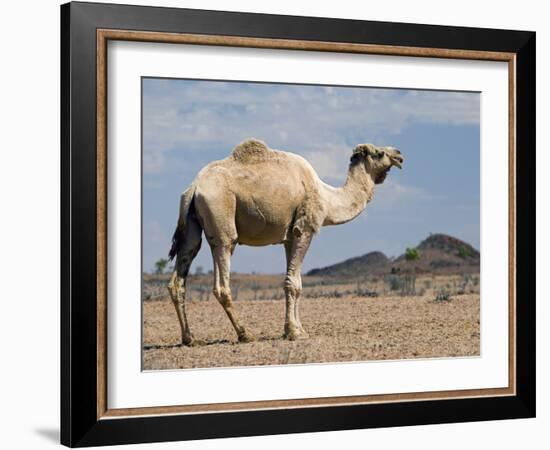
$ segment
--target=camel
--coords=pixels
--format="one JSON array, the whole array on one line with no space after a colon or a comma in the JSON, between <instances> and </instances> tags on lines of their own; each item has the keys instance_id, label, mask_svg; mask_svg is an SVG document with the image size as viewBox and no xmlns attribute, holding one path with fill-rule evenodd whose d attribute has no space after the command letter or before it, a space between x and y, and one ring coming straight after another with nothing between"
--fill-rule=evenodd
<instances>
[{"instance_id":1,"label":"camel","mask_svg":"<svg viewBox=\"0 0 550 450\"><path fill-rule=\"evenodd\" d=\"M284 245L287 263L284 287L286 306L283 337L289 340L304 339L309 336L300 322L299 303L302 289L301 266L312 239L322 226L343 224L357 217L372 199L375 185L383 182L392 166L402 168L404 159L399 150L392 147L378 147L372 144L358 144L352 152L346 183L341 187L336 188L324 183L307 160L297 154L271 149L262 140L248 139L237 146L227 158L207 164L198 174L187 190L181 195L179 217L169 253L170 260L176 257L175 268L167 288L176 310L181 328L182 344L189 346L202 344L191 333L185 310L185 287L190 265L200 249L203 231L212 253L214 282L213 293L225 311L235 330L239 342L250 342L256 339L238 318L232 299L230 284L230 259L237 244L252 246Z\"/></svg>"}]
</instances>

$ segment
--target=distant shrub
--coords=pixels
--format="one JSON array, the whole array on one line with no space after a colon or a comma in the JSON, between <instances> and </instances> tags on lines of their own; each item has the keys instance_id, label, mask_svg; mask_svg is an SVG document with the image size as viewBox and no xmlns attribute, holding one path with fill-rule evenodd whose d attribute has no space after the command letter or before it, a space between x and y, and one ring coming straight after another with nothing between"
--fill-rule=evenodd
<instances>
[{"instance_id":1,"label":"distant shrub","mask_svg":"<svg viewBox=\"0 0 550 450\"><path fill-rule=\"evenodd\" d=\"M161 258L155 262L155 274L159 275L164 273L164 271L167 266L169 261L167 259Z\"/></svg>"},{"instance_id":2,"label":"distant shrub","mask_svg":"<svg viewBox=\"0 0 550 450\"><path fill-rule=\"evenodd\" d=\"M402 289L402 280L396 275L390 275L387 280L390 290L391 291L397 291Z\"/></svg>"},{"instance_id":3,"label":"distant shrub","mask_svg":"<svg viewBox=\"0 0 550 450\"><path fill-rule=\"evenodd\" d=\"M238 301L241 284L239 281L233 281L232 286L231 284L232 298L234 301Z\"/></svg>"},{"instance_id":4,"label":"distant shrub","mask_svg":"<svg viewBox=\"0 0 550 450\"><path fill-rule=\"evenodd\" d=\"M412 295L416 295L416 266L411 269L407 270L407 273L404 278L402 287L401 291L401 295L408 296ZM415 247L411 248L407 247L405 253L405 258L407 262L415 261L420 259L421 257L420 251Z\"/></svg>"},{"instance_id":5,"label":"distant shrub","mask_svg":"<svg viewBox=\"0 0 550 450\"><path fill-rule=\"evenodd\" d=\"M258 294L259 292L262 288L258 282L257 281L253 281L249 286L250 290L252 290L254 294L254 300L258 300Z\"/></svg>"},{"instance_id":6,"label":"distant shrub","mask_svg":"<svg viewBox=\"0 0 550 450\"><path fill-rule=\"evenodd\" d=\"M401 295L406 296L412 296L417 294L416 289L416 274L414 270L413 272L409 273L402 277Z\"/></svg>"},{"instance_id":7,"label":"distant shrub","mask_svg":"<svg viewBox=\"0 0 550 450\"><path fill-rule=\"evenodd\" d=\"M461 295L465 294L468 290L468 288L469 284L473 282L473 278L471 274L462 274L462 282L458 290L457 295Z\"/></svg>"},{"instance_id":8,"label":"distant shrub","mask_svg":"<svg viewBox=\"0 0 550 450\"><path fill-rule=\"evenodd\" d=\"M398 275L392 274L386 278L390 291L399 291L400 295L405 296L412 296L417 294L415 286L416 286L416 274L413 270L412 272L406 273L402 275Z\"/></svg>"},{"instance_id":9,"label":"distant shrub","mask_svg":"<svg viewBox=\"0 0 550 450\"><path fill-rule=\"evenodd\" d=\"M465 259L473 256L473 252L472 251L469 247L463 245L459 247L458 252L458 256L461 258Z\"/></svg>"},{"instance_id":10,"label":"distant shrub","mask_svg":"<svg viewBox=\"0 0 550 450\"><path fill-rule=\"evenodd\" d=\"M467 284L472 281L473 278L471 274L465 273L466 274L462 274L462 279L463 283Z\"/></svg>"},{"instance_id":11,"label":"distant shrub","mask_svg":"<svg viewBox=\"0 0 550 450\"><path fill-rule=\"evenodd\" d=\"M370 289L367 285L367 277L363 278L358 278L356 281L356 289L352 292L347 292L347 294L354 295L358 297L377 297L378 293L374 290ZM374 278L370 281L374 282ZM377 277L375 281L378 281Z\"/></svg>"},{"instance_id":12,"label":"distant shrub","mask_svg":"<svg viewBox=\"0 0 550 450\"><path fill-rule=\"evenodd\" d=\"M210 286L201 284L200 284L196 286L195 287L194 285L192 290L196 291L199 295L199 301L201 301L208 300L211 290Z\"/></svg>"},{"instance_id":13,"label":"distant shrub","mask_svg":"<svg viewBox=\"0 0 550 450\"><path fill-rule=\"evenodd\" d=\"M409 261L419 260L421 256L420 251L416 248L415 247L411 248L407 247L405 253L405 258L408 262Z\"/></svg>"},{"instance_id":14,"label":"distant shrub","mask_svg":"<svg viewBox=\"0 0 550 450\"><path fill-rule=\"evenodd\" d=\"M377 292L373 290L365 289L360 290L356 291L355 295L358 297L369 297L374 298L379 296L378 292Z\"/></svg>"},{"instance_id":15,"label":"distant shrub","mask_svg":"<svg viewBox=\"0 0 550 450\"><path fill-rule=\"evenodd\" d=\"M445 290L439 290L437 294L435 300L437 302L446 302L451 301L451 295L449 291Z\"/></svg>"}]
</instances>

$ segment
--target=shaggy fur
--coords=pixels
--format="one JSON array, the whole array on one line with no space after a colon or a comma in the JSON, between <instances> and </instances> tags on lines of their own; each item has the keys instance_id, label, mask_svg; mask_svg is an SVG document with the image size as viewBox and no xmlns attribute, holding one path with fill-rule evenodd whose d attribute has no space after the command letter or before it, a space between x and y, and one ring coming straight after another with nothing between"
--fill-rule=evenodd
<instances>
[{"instance_id":1,"label":"shaggy fur","mask_svg":"<svg viewBox=\"0 0 550 450\"><path fill-rule=\"evenodd\" d=\"M231 157L236 161L245 164L269 158L274 156L274 152L270 150L264 142L256 139L249 139L238 145L232 152Z\"/></svg>"}]
</instances>

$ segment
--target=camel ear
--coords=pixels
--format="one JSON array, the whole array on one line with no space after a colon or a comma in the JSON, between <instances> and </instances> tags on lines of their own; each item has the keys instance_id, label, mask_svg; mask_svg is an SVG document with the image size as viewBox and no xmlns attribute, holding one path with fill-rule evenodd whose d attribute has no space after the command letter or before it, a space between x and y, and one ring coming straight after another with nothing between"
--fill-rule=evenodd
<instances>
[{"instance_id":1,"label":"camel ear","mask_svg":"<svg viewBox=\"0 0 550 450\"><path fill-rule=\"evenodd\" d=\"M365 158L367 156L368 152L366 145L368 144L359 144L354 148L350 161L353 164L358 163L361 158Z\"/></svg>"},{"instance_id":2,"label":"camel ear","mask_svg":"<svg viewBox=\"0 0 550 450\"><path fill-rule=\"evenodd\" d=\"M351 162L357 161L357 158L361 156L365 157L370 156L376 158L382 156L382 151L377 148L374 144L366 143L368 144L360 144L356 146L354 150L352 155Z\"/></svg>"},{"instance_id":3,"label":"camel ear","mask_svg":"<svg viewBox=\"0 0 550 450\"><path fill-rule=\"evenodd\" d=\"M358 163L362 155L358 152L354 152L351 157L350 159L350 163L353 165L354 165Z\"/></svg>"}]
</instances>

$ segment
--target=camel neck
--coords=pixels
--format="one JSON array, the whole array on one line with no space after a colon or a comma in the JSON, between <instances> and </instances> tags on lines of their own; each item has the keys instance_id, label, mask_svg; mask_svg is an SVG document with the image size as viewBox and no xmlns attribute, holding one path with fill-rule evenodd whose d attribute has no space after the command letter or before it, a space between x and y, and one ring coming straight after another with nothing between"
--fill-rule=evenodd
<instances>
[{"instance_id":1,"label":"camel neck","mask_svg":"<svg viewBox=\"0 0 550 450\"><path fill-rule=\"evenodd\" d=\"M326 217L323 225L335 225L348 222L358 216L365 208L367 204L372 198L374 191L374 182L371 176L366 172L361 164L350 166L345 184L339 188L334 188L327 185L326 196L328 205Z\"/></svg>"}]
</instances>

